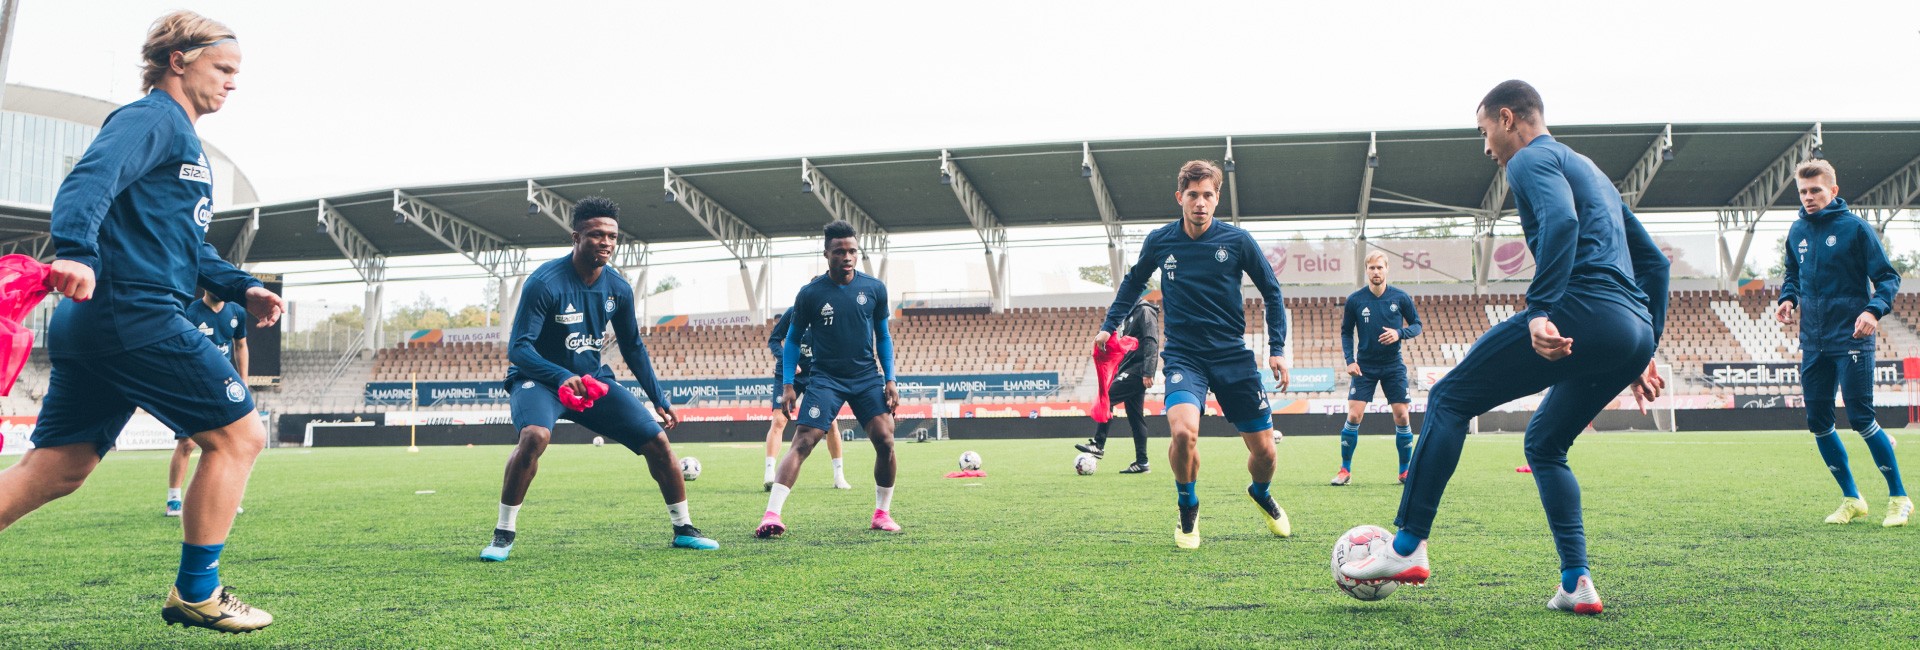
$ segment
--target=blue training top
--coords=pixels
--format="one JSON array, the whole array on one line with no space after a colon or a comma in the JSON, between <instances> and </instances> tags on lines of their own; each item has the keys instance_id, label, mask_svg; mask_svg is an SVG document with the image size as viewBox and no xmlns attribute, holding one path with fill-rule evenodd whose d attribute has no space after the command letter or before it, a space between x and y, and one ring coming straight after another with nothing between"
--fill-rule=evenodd
<instances>
[{"instance_id":1,"label":"blue training top","mask_svg":"<svg viewBox=\"0 0 1920 650\"><path fill-rule=\"evenodd\" d=\"M1788 233L1784 275L1779 301L1796 303L1800 311L1800 343L1803 351L1853 350L1874 349L1876 336L1852 339L1856 319L1865 311L1883 318L1901 284L1900 276L1890 263L1871 224L1851 212L1845 201L1837 198L1823 209L1810 215L1803 208Z\"/></svg>"},{"instance_id":2,"label":"blue training top","mask_svg":"<svg viewBox=\"0 0 1920 650\"><path fill-rule=\"evenodd\" d=\"M51 212L51 237L57 259L81 262L93 269L97 285L89 302L60 301L49 326L48 349L52 356L84 358L106 356L141 347L196 329L183 315L186 304L195 300L196 285L231 303L245 303L247 290L263 284L223 259L204 236L212 219L212 171L193 126L184 109L165 92L156 89L143 98L115 110L59 188Z\"/></svg>"},{"instance_id":3,"label":"blue training top","mask_svg":"<svg viewBox=\"0 0 1920 650\"><path fill-rule=\"evenodd\" d=\"M770 333L767 344L774 357L778 360L784 359L784 342L791 327L793 310L790 306L782 315ZM813 350L809 331L801 333L800 348L800 356L796 371L796 377L804 377L810 372L813 364Z\"/></svg>"},{"instance_id":4,"label":"blue training top","mask_svg":"<svg viewBox=\"0 0 1920 650\"><path fill-rule=\"evenodd\" d=\"M848 285L839 285L828 273L815 278L800 290L791 309L792 316L783 348L781 376L784 384L793 384L796 366L801 355L800 340L804 334L810 341L813 353L813 374L849 382L882 374L887 381L895 380L893 347L888 327L889 312L887 288L875 277L856 271Z\"/></svg>"},{"instance_id":5,"label":"blue training top","mask_svg":"<svg viewBox=\"0 0 1920 650\"><path fill-rule=\"evenodd\" d=\"M570 255L543 264L526 278L513 324L508 353L510 364L506 381L509 386L523 380L533 380L554 390L571 377L593 375L612 384L613 373L601 360L605 332L610 324L625 361L653 405L670 410L669 396L661 389L638 328L634 293L629 282L611 267L604 267L593 285L585 284L574 269Z\"/></svg>"},{"instance_id":6,"label":"blue training top","mask_svg":"<svg viewBox=\"0 0 1920 650\"><path fill-rule=\"evenodd\" d=\"M1569 293L1612 299L1648 319L1657 345L1663 332L1668 302L1669 261L1624 202L1615 186L1591 160L1544 134L1535 138L1506 164L1505 173L1518 210L1527 245L1536 262L1535 275L1527 291L1524 320L1552 316L1552 307Z\"/></svg>"},{"instance_id":7,"label":"blue training top","mask_svg":"<svg viewBox=\"0 0 1920 650\"><path fill-rule=\"evenodd\" d=\"M235 358L234 342L247 338L248 314L235 302L225 302L217 313L207 306L203 300L195 300L186 307L184 315L197 330L208 337L211 343L232 363Z\"/></svg>"},{"instance_id":8,"label":"blue training top","mask_svg":"<svg viewBox=\"0 0 1920 650\"><path fill-rule=\"evenodd\" d=\"M1401 364L1401 342L1418 336L1422 330L1422 324L1411 297L1403 290L1387 285L1377 298L1369 288L1363 288L1351 294L1346 302L1339 334L1346 363L1387 364ZM1392 344L1382 344L1378 340L1383 328L1398 330L1399 340ZM1355 345L1357 338L1359 351L1356 358Z\"/></svg>"},{"instance_id":9,"label":"blue training top","mask_svg":"<svg viewBox=\"0 0 1920 650\"><path fill-rule=\"evenodd\" d=\"M1112 333L1129 313L1156 269L1160 271L1165 317L1165 353L1207 355L1244 349L1245 322L1240 280L1243 273L1250 278L1264 299L1270 356L1282 356L1287 328L1280 287L1267 260L1249 232L1216 219L1197 240L1186 235L1181 219L1154 230L1145 238L1138 260L1121 282L1101 330Z\"/></svg>"}]
</instances>

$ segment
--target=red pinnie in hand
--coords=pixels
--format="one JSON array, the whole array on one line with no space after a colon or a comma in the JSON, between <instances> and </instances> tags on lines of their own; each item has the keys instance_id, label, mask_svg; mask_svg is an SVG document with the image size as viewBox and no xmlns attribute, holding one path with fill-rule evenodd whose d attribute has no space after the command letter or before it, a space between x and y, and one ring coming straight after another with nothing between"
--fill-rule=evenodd
<instances>
[{"instance_id":1,"label":"red pinnie in hand","mask_svg":"<svg viewBox=\"0 0 1920 650\"><path fill-rule=\"evenodd\" d=\"M50 292L47 282L49 267L25 255L14 254L0 257L0 344L5 346L5 357L0 360L0 395L10 394L11 389L25 365L32 347L33 337L32 331L22 325L22 321Z\"/></svg>"},{"instance_id":2,"label":"red pinnie in hand","mask_svg":"<svg viewBox=\"0 0 1920 650\"><path fill-rule=\"evenodd\" d=\"M569 409L578 412L583 412L592 407L595 401L608 393L608 386L594 377L589 375L581 378L587 394L584 396L576 395L571 386L563 385L558 389L558 396L561 403Z\"/></svg>"}]
</instances>

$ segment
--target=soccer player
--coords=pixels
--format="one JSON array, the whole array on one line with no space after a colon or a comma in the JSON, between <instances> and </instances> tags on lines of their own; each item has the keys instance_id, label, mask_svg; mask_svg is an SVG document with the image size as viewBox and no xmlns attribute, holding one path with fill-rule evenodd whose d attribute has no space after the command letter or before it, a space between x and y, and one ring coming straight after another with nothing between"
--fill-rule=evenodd
<instances>
[{"instance_id":1,"label":"soccer player","mask_svg":"<svg viewBox=\"0 0 1920 650\"><path fill-rule=\"evenodd\" d=\"M1491 328L1472 346L1465 359L1430 391L1423 429L1412 458L1396 521L1399 531L1390 547L1338 569L1354 580L1421 584L1431 576L1426 544L1441 496L1459 460L1470 419L1513 399L1549 389L1524 436L1524 446L1561 561L1561 579L1547 607L1582 614L1599 614L1603 606L1589 575L1578 485L1565 460L1575 437L1628 386L1643 403L1657 397L1664 384L1651 360L1666 316L1669 262L1625 204L1609 178L1590 160L1555 140L1547 130L1540 95L1530 84L1516 80L1499 83L1475 109L1486 153L1502 165L1537 269L1526 294L1526 310Z\"/></svg>"},{"instance_id":2,"label":"soccer player","mask_svg":"<svg viewBox=\"0 0 1920 650\"><path fill-rule=\"evenodd\" d=\"M1344 486L1350 482L1352 457L1358 442L1360 424L1377 385L1383 389L1392 413L1399 464L1398 483L1404 483L1413 444L1409 414L1410 399L1406 396L1408 373L1401 356L1401 341L1420 335L1422 325L1411 297L1403 291L1387 284L1387 255L1375 249L1364 257L1368 286L1351 294L1347 300L1340 329L1340 338L1351 381L1346 422L1341 431L1342 467L1331 481L1331 485Z\"/></svg>"},{"instance_id":3,"label":"soccer player","mask_svg":"<svg viewBox=\"0 0 1920 650\"><path fill-rule=\"evenodd\" d=\"M791 308L782 315L769 335L767 343L776 360L774 375L776 390L773 401L771 422L766 441L766 454L763 488L770 492L775 482L779 448L783 433L790 421L787 415L781 383L780 361L783 355L784 342L791 325L792 312ZM844 476L841 439L830 427L826 441L831 458L834 478L833 487L837 489L851 489ZM812 346L807 335L802 332L800 346L801 357L795 372L794 382L798 393L804 394L807 386L808 374L812 366Z\"/></svg>"},{"instance_id":4,"label":"soccer player","mask_svg":"<svg viewBox=\"0 0 1920 650\"><path fill-rule=\"evenodd\" d=\"M1109 388L1110 400L1123 403L1132 434L1136 453L1134 462L1119 473L1137 474L1150 472L1146 449L1147 436L1144 409L1145 391L1152 386L1160 365L1160 308L1153 303L1143 300L1135 305L1122 322L1118 331L1121 335L1133 337L1139 341L1139 346L1122 358ZM1111 421L1099 422L1095 437L1087 443L1074 445L1078 450L1103 459Z\"/></svg>"},{"instance_id":5,"label":"soccer player","mask_svg":"<svg viewBox=\"0 0 1920 650\"><path fill-rule=\"evenodd\" d=\"M702 550L718 549L718 544L692 525L686 498L685 482L665 432L678 424L669 400L660 386L639 333L633 288L619 273L606 271L618 241L618 205L597 195L577 202L571 216L573 250L569 255L543 264L527 277L512 327L507 378L512 422L521 437L506 463L498 519L492 542L481 551L482 561L506 562L517 537L517 517L557 419L563 417L620 443L644 458L666 504L673 534L672 547ZM610 325L625 360L651 401L660 421L649 414L632 392L617 384L612 370L601 363L601 351ZM583 411L574 411L560 401L558 391L565 388L577 396L588 396L588 376L611 388Z\"/></svg>"},{"instance_id":6,"label":"soccer player","mask_svg":"<svg viewBox=\"0 0 1920 650\"><path fill-rule=\"evenodd\" d=\"M1139 258L1121 282L1094 345L1103 346L1140 297L1150 276L1160 270L1165 316L1164 376L1170 438L1169 458L1175 481L1179 519L1174 535L1177 548L1198 549L1201 539L1196 526L1200 500L1194 488L1199 464L1197 444L1201 414L1210 388L1249 451L1248 469L1252 480L1246 491L1275 536L1290 536L1290 521L1269 493L1276 460L1270 409L1253 352L1245 346L1241 276L1249 277L1264 299L1268 338L1267 366L1285 390L1290 365L1283 355L1286 325L1280 287L1262 251L1247 231L1214 219L1225 175L1216 164L1198 160L1185 163L1177 176L1176 197L1182 217L1151 232L1144 240Z\"/></svg>"},{"instance_id":7,"label":"soccer player","mask_svg":"<svg viewBox=\"0 0 1920 650\"><path fill-rule=\"evenodd\" d=\"M1800 373L1809 430L1814 433L1819 452L1843 492L1843 502L1825 521L1831 524L1846 524L1869 513L1868 504L1859 494L1848 465L1848 456L1834 428L1836 383L1845 400L1850 427L1862 437L1887 482L1891 497L1883 527L1905 526L1914 506L1904 490L1891 437L1876 422L1873 407L1874 353L1878 319L1888 311L1901 283L1899 273L1891 266L1874 230L1838 196L1837 174L1826 160L1812 160L1797 166L1795 179L1802 207L1786 238L1785 271L1775 318L1782 323L1791 323L1793 309L1801 311L1800 336L1802 359Z\"/></svg>"},{"instance_id":8,"label":"soccer player","mask_svg":"<svg viewBox=\"0 0 1920 650\"><path fill-rule=\"evenodd\" d=\"M180 567L160 614L167 623L247 633L270 625L274 616L240 601L219 579L219 560L254 463L267 438L250 393L235 367L182 315L197 285L226 301L243 304L257 327L275 323L284 303L257 280L222 259L204 237L212 216L212 172L194 128L198 118L218 111L234 88L242 53L231 29L193 12L177 11L154 21L142 48L144 97L114 111L59 188L50 217L55 256L47 283L67 297L56 309L49 326L48 347L54 369L27 455L0 475L0 529L52 500L73 493L100 463L137 406L177 432L188 432L204 452L184 500Z\"/></svg>"},{"instance_id":9,"label":"soccer player","mask_svg":"<svg viewBox=\"0 0 1920 650\"><path fill-rule=\"evenodd\" d=\"M902 529L890 516L896 469L893 447L894 413L898 405L892 341L887 323L890 313L887 287L877 279L854 269L860 257L857 231L845 221L833 221L824 228L824 251L829 271L801 288L790 311L792 315L784 341L781 369L783 388L782 404L790 411L801 406L794 439L779 466L766 511L754 534L761 539L779 537L787 531L780 514L806 458L825 435L843 404L849 404L875 449L876 505L869 528L891 532ZM796 392L796 374L802 354L800 348L803 335L813 345L813 365L803 402Z\"/></svg>"},{"instance_id":10,"label":"soccer player","mask_svg":"<svg viewBox=\"0 0 1920 650\"><path fill-rule=\"evenodd\" d=\"M243 384L248 379L247 316L244 308L236 303L226 302L204 289L199 289L199 298L186 307L185 316L198 332L206 336L218 351L233 364ZM164 514L170 517L177 517L182 515L182 488L190 457L196 447L190 437L179 437L169 463L169 485Z\"/></svg>"}]
</instances>

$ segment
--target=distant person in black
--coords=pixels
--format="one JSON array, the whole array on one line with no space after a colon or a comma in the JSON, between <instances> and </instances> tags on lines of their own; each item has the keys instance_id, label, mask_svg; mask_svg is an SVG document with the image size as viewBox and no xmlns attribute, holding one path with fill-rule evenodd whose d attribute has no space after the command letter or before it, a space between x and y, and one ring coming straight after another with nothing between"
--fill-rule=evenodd
<instances>
[{"instance_id":1,"label":"distant person in black","mask_svg":"<svg viewBox=\"0 0 1920 650\"><path fill-rule=\"evenodd\" d=\"M1132 433L1136 452L1135 461L1120 472L1127 475L1150 472L1146 450L1147 437L1144 410L1145 391L1152 386L1160 366L1160 345L1161 315L1157 305L1143 300L1137 303L1122 322L1119 334L1137 339L1140 345L1124 357L1109 387L1109 395L1112 402L1123 404ZM1111 420L1099 423L1096 434L1090 442L1075 445L1076 449L1103 459Z\"/></svg>"}]
</instances>

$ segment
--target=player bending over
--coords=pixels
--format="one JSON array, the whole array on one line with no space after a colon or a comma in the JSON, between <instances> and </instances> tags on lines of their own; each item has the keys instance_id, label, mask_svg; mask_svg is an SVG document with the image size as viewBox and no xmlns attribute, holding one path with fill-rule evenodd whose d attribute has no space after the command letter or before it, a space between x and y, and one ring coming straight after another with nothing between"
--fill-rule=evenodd
<instances>
[{"instance_id":1,"label":"player bending over","mask_svg":"<svg viewBox=\"0 0 1920 650\"><path fill-rule=\"evenodd\" d=\"M766 439L766 454L763 488L770 492L775 482L779 448L783 434L790 421L784 402L780 364L783 355L784 341L791 326L792 310L788 309L780 318L769 335L767 343L776 360L774 375L775 387L770 427ZM829 435L825 438L832 461L833 475L833 487L837 489L852 489L845 479L842 452L842 442L829 422ZM812 346L807 335L803 331L799 345L801 357L795 372L794 382L797 394L805 394L809 375L812 365Z\"/></svg>"},{"instance_id":2,"label":"player bending over","mask_svg":"<svg viewBox=\"0 0 1920 650\"><path fill-rule=\"evenodd\" d=\"M1280 287L1264 255L1248 231L1213 219L1225 174L1210 161L1190 161L1178 173L1176 198L1183 217L1151 232L1144 241L1139 258L1122 281L1094 345L1102 347L1140 297L1150 276L1160 270L1165 316L1164 376L1170 437L1169 460L1174 475L1179 515L1174 538L1178 548L1195 549L1201 542L1196 523L1200 502L1195 487L1199 463L1197 444L1201 415L1210 388L1249 450L1248 468L1252 481L1245 492L1257 506L1273 535L1291 536L1290 520L1269 493L1276 460L1270 410L1254 354L1242 341L1245 328L1240 278L1247 275L1259 290L1265 303L1269 353L1266 364L1284 390L1288 382L1288 362L1283 355L1286 327Z\"/></svg>"},{"instance_id":3,"label":"player bending over","mask_svg":"<svg viewBox=\"0 0 1920 650\"><path fill-rule=\"evenodd\" d=\"M1144 411L1145 391L1152 386L1160 365L1160 310L1156 304L1142 300L1129 312L1117 330L1120 335L1134 337L1140 345L1123 357L1109 386L1109 400L1123 404L1132 435L1136 453L1134 462L1119 473L1137 474L1150 472L1146 448L1147 435ZM1074 445L1077 450L1103 458L1111 423L1110 419L1098 423L1096 434L1090 442Z\"/></svg>"},{"instance_id":4,"label":"player bending over","mask_svg":"<svg viewBox=\"0 0 1920 650\"><path fill-rule=\"evenodd\" d=\"M512 328L507 379L512 423L521 436L506 465L497 525L491 543L480 552L482 561L506 561L517 537L517 517L557 419L564 417L623 445L644 458L666 504L673 532L672 547L711 550L719 546L691 524L683 477L664 429L630 391L617 384L612 370L600 362L605 332L611 326L623 356L668 430L678 422L655 374L639 332L634 293L626 278L606 268L619 240L618 206L603 197L589 197L575 205L571 218L573 249L570 255L545 263L527 277ZM582 412L561 403L558 390L568 390L578 397L588 395L587 378L611 388Z\"/></svg>"},{"instance_id":5,"label":"player bending over","mask_svg":"<svg viewBox=\"0 0 1920 650\"><path fill-rule=\"evenodd\" d=\"M1382 388L1392 413L1399 460L1398 482L1404 483L1413 444L1407 392L1407 371L1401 355L1401 342L1420 335L1422 325L1411 297L1403 291L1387 284L1387 255L1375 249L1364 258L1369 286L1350 294L1346 302L1340 332L1347 373L1352 377L1346 422L1341 431L1342 466L1330 483L1335 486L1347 485L1351 477L1351 460L1357 446L1360 426L1377 384Z\"/></svg>"},{"instance_id":6,"label":"player bending over","mask_svg":"<svg viewBox=\"0 0 1920 650\"><path fill-rule=\"evenodd\" d=\"M1531 85L1515 80L1498 84L1477 107L1476 120L1488 154L1503 166L1537 270L1526 294L1526 310L1491 328L1429 394L1423 430L1413 454L1396 521L1399 531L1390 549L1339 567L1351 579L1422 584L1430 575L1426 543L1442 494L1459 460L1470 419L1510 400L1549 389L1524 434L1524 446L1561 562L1561 580L1547 607L1582 614L1599 614L1603 607L1589 575L1578 485L1566 461L1570 445L1588 423L1629 385L1641 400L1655 399L1664 385L1652 360L1667 311L1668 261L1625 204L1610 180L1592 161L1556 141L1547 131L1540 96Z\"/></svg>"},{"instance_id":7,"label":"player bending over","mask_svg":"<svg viewBox=\"0 0 1920 650\"><path fill-rule=\"evenodd\" d=\"M1873 407L1875 341L1879 318L1887 314L1901 282L1870 224L1849 210L1846 202L1838 197L1837 174L1826 160L1811 160L1796 168L1796 183L1802 207L1786 238L1785 271L1775 319L1790 324L1795 307L1802 313L1800 336L1802 359L1800 373L1809 430L1814 433L1818 451L1843 492L1843 503L1824 521L1844 525L1870 512L1859 493L1848 466L1848 456L1834 428L1836 383L1845 400L1850 426L1863 438L1886 482L1891 496L1883 527L1905 526L1914 508L1904 489L1891 436L1876 422Z\"/></svg>"},{"instance_id":8,"label":"player bending over","mask_svg":"<svg viewBox=\"0 0 1920 650\"><path fill-rule=\"evenodd\" d=\"M273 615L242 602L220 582L219 561L256 457L265 446L265 431L244 381L226 357L183 316L196 285L227 301L243 304L257 326L271 326L281 314L283 302L253 277L221 259L204 237L212 218L212 172L194 127L199 117L218 111L235 85L242 54L233 33L222 24L185 10L157 19L142 49L144 97L113 112L58 190L50 218L55 257L47 283L67 297L56 309L49 326L48 348L54 369L32 439L35 448L0 475L0 529L54 499L73 493L99 464L137 406L177 432L189 432L203 452L182 509L184 539L178 573L160 614L166 623L248 633L271 624Z\"/></svg>"},{"instance_id":9,"label":"player bending over","mask_svg":"<svg viewBox=\"0 0 1920 650\"><path fill-rule=\"evenodd\" d=\"M869 528L895 532L901 528L890 516L896 469L893 447L894 413L899 400L895 384L893 344L888 330L889 304L886 285L854 268L860 257L857 231L845 221L834 221L824 228L824 253L830 270L802 287L795 300L782 354L783 403L788 409L801 408L795 437L779 466L764 515L754 534L759 538L775 538L787 531L780 514L807 456L827 433L843 404L849 404L875 448L876 505ZM802 355L800 348L803 335L812 343L814 364L803 401L796 393L795 375Z\"/></svg>"},{"instance_id":10,"label":"player bending over","mask_svg":"<svg viewBox=\"0 0 1920 650\"><path fill-rule=\"evenodd\" d=\"M200 297L186 307L185 316L198 332L206 336L214 346L235 368L243 384L247 381L249 356L246 337L249 318L245 309L236 303L224 301L204 289L199 289ZM169 462L169 485L164 513L168 517L181 517L183 507L182 494L183 481L188 471L189 459L196 447L191 438L182 436L177 439L175 448Z\"/></svg>"}]
</instances>

